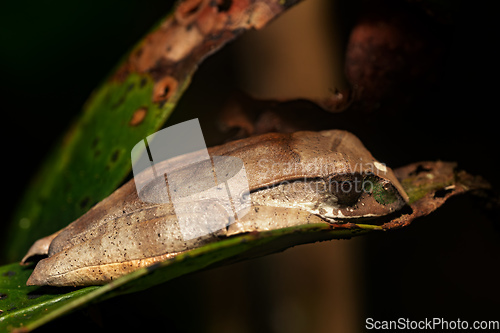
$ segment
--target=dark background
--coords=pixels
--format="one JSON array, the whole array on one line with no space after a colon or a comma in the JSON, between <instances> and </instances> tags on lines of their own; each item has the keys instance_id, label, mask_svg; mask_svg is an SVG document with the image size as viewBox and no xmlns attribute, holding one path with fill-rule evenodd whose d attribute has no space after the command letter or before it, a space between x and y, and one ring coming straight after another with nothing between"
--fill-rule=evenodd
<instances>
[{"instance_id":1,"label":"dark background","mask_svg":"<svg viewBox=\"0 0 500 333\"><path fill-rule=\"evenodd\" d=\"M169 1L108 1L101 2L76 1L43 3L34 1L1 3L0 8L0 82L3 137L4 213L0 230L5 238L5 226L28 181L49 150L75 117L89 94L116 64L118 59L172 6ZM481 201L466 196L452 199L430 216L423 218L404 230L367 236L362 247L364 316L359 319L361 329L366 317L385 320L407 317L413 320L436 317L452 320L499 320L500 306L499 268L500 237L497 217L484 207ZM455 3L452 12L453 22L445 31L445 53L436 84L422 91L420 95L399 110L393 121L377 122L376 117L370 115L381 133L379 138L371 137L369 133L357 133L372 152L394 167L421 160L441 160L457 161L460 167L473 174L480 174L498 188L498 146L496 57L493 52L497 39L491 32L489 14L494 10L485 2L462 2ZM207 277L205 271L139 294L125 296L96 305L51 323L41 330L58 329L77 323L81 328L132 328L161 326L165 328L185 330L204 328L203 307L212 306L211 300L196 301L195 295L200 293L200 280ZM207 60L196 75L192 85L182 100L179 109L189 109L189 101L206 95L208 87L221 89L235 84L232 45ZM251 309L249 314L255 319L252 329L262 328L266 331L273 331L260 309ZM239 292L228 292L221 288L220 299L227 299L228 307ZM400 154L390 155L380 142L384 141ZM350 5L346 17L355 17L359 10ZM226 269L227 279L236 279L238 275ZM346 19L344 28L347 33L353 21ZM261 288L258 277L253 288ZM136 320L122 320L131 316ZM220 82L212 83L216 76Z\"/></svg>"}]
</instances>

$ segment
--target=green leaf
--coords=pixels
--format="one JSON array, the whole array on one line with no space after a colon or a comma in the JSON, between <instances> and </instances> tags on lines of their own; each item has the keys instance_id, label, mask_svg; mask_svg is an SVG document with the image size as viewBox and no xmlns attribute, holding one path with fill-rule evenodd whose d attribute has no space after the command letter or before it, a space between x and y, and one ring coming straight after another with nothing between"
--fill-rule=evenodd
<instances>
[{"instance_id":1,"label":"green leaf","mask_svg":"<svg viewBox=\"0 0 500 333\"><path fill-rule=\"evenodd\" d=\"M6 250L8 259L12 261L19 258L36 239L52 233L86 212L91 206L104 198L119 185L130 170L130 149L139 141L161 126L172 110L174 103L167 103L161 107L151 101L153 82L150 77L132 74L122 82L108 82L95 92L84 109L84 113L77 123L66 135L61 144L46 162L34 182L29 188L10 229ZM137 110L148 110L142 122L136 126L130 126L130 122Z\"/></svg>"},{"instance_id":2,"label":"green leaf","mask_svg":"<svg viewBox=\"0 0 500 333\"><path fill-rule=\"evenodd\" d=\"M213 266L279 251L295 245L323 240L346 238L365 233L369 231L361 228L349 229L333 229L331 225L326 224L313 224L258 233L253 233L231 238L193 250L147 268L143 268L103 286L93 286L80 289L26 286L25 283L33 269L14 264L0 267L0 288L1 292L0 303L0 330L11 330L19 327L29 331L90 302L116 296L122 294L139 291L170 280L177 277Z\"/></svg>"},{"instance_id":3,"label":"green leaf","mask_svg":"<svg viewBox=\"0 0 500 333\"><path fill-rule=\"evenodd\" d=\"M30 287L25 285L27 279L32 271L32 267L21 266L17 263L0 267L0 331L7 331L16 328L22 327L30 323L40 323L40 321L47 322L51 317L58 316L57 310L69 304L79 304L74 300L86 300L81 297L99 288L97 287L90 287L68 291L69 290L48 288Z\"/></svg>"},{"instance_id":4,"label":"green leaf","mask_svg":"<svg viewBox=\"0 0 500 333\"><path fill-rule=\"evenodd\" d=\"M131 148L143 138L159 129L167 119L181 94L189 82L189 77L185 80L184 84L166 104L154 103L151 97L154 83L149 75L132 73L122 81L108 81L95 91L84 106L82 115L64 137L61 142L47 159L34 180L27 190L24 197L13 218L5 248L6 257L10 261L18 260L34 241L63 227L84 213L92 206L110 194L123 180L131 170L130 154ZM134 125L133 119L141 112L144 117L140 124Z\"/></svg>"}]
</instances>

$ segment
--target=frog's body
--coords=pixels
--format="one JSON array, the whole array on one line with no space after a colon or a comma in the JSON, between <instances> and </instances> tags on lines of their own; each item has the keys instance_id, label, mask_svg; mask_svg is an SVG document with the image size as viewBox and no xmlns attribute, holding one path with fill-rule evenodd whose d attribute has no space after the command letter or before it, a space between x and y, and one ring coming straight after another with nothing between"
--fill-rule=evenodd
<instances>
[{"instance_id":1,"label":"frog's body","mask_svg":"<svg viewBox=\"0 0 500 333\"><path fill-rule=\"evenodd\" d=\"M233 156L241 159L244 164L250 189L251 209L243 217L214 233L188 240L183 239L173 205L143 202L139 197L133 180L124 185L81 217L57 233L37 241L22 261L36 254L48 254L48 258L40 261L26 284L32 285L79 286L105 283L141 267L147 266L210 242L245 232L269 230L310 223L341 223L346 220L387 215L403 207L407 202L407 196L391 169L376 161L357 138L351 133L337 130L318 132L298 132L291 134L280 134L272 133L233 142L208 149L211 156ZM186 180L191 172L199 172L196 167L190 166L181 171L186 173ZM154 196L155 186L143 188Z\"/></svg>"}]
</instances>

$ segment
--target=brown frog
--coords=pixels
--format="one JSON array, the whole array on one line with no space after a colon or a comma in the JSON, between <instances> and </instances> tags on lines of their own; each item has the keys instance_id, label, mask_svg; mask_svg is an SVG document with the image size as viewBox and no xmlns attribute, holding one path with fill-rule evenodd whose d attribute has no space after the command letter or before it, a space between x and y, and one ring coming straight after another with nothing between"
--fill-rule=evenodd
<instances>
[{"instance_id":1,"label":"brown frog","mask_svg":"<svg viewBox=\"0 0 500 333\"><path fill-rule=\"evenodd\" d=\"M349 132L336 130L318 132L272 133L235 141L208 149L210 156L232 156L243 160L250 192L240 194L231 200L249 200L252 206L246 215L212 233L192 239L184 239L178 224L178 218L171 203L150 203L140 200L133 178L78 219L53 235L38 240L30 249L22 262L35 255L49 255L46 259L39 261L28 281L28 285L76 286L103 284L137 269L173 257L178 254L227 237L253 231L262 231L313 223L342 223L383 216L395 212L407 204L409 198L390 168L374 159L358 138ZM192 164L179 170L188 180L190 174L200 171ZM182 156L162 163L181 164L186 157ZM155 191L155 186L148 186L141 191Z\"/></svg>"}]
</instances>

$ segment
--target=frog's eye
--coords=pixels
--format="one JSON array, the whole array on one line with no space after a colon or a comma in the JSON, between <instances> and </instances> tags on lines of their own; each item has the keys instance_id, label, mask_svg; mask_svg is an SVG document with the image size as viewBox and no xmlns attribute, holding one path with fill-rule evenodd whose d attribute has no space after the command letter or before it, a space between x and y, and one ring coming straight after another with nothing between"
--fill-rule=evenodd
<instances>
[{"instance_id":1,"label":"frog's eye","mask_svg":"<svg viewBox=\"0 0 500 333\"><path fill-rule=\"evenodd\" d=\"M388 182L381 181L375 178L370 176L365 178L363 182L363 191L370 193L377 202L382 205L389 205L393 203L399 199L396 193L396 189Z\"/></svg>"},{"instance_id":2,"label":"frog's eye","mask_svg":"<svg viewBox=\"0 0 500 333\"><path fill-rule=\"evenodd\" d=\"M351 206L357 203L358 200L363 192L363 177L359 175L344 174L332 177L329 182L329 192L337 198L337 203L344 206Z\"/></svg>"}]
</instances>

